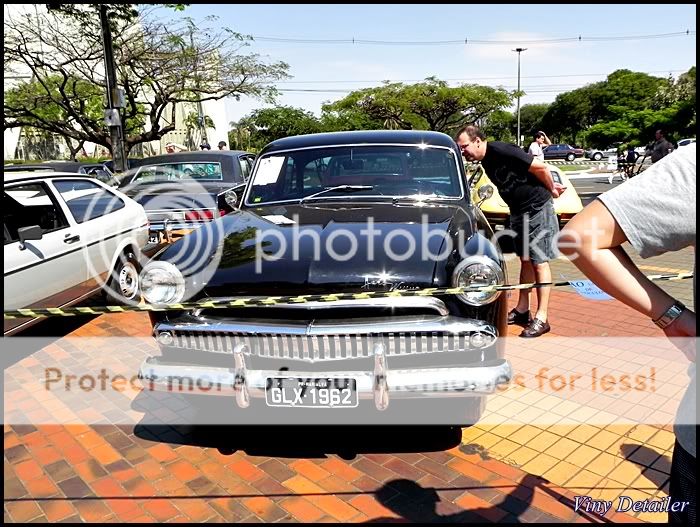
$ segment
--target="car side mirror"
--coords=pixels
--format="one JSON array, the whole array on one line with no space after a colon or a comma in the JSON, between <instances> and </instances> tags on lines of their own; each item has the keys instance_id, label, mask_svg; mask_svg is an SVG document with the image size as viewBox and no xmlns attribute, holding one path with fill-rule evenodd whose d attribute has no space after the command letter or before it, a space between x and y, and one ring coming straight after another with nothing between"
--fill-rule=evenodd
<instances>
[{"instance_id":1,"label":"car side mirror","mask_svg":"<svg viewBox=\"0 0 700 527\"><path fill-rule=\"evenodd\" d=\"M483 202L492 197L494 193L494 189L492 185L486 184L488 185L484 185L478 189L477 194L480 200L477 205L479 208L483 203Z\"/></svg>"},{"instance_id":2,"label":"car side mirror","mask_svg":"<svg viewBox=\"0 0 700 527\"><path fill-rule=\"evenodd\" d=\"M23 250L25 249L25 242L29 240L38 240L42 239L43 235L43 229L38 225L31 225L33 226L22 227L17 230L18 237L20 242L20 249Z\"/></svg>"},{"instance_id":3,"label":"car side mirror","mask_svg":"<svg viewBox=\"0 0 700 527\"><path fill-rule=\"evenodd\" d=\"M225 201L227 205L231 207L231 209L235 209L237 205L238 201L238 197L235 191L231 190L228 190L224 195L224 201Z\"/></svg>"}]
</instances>

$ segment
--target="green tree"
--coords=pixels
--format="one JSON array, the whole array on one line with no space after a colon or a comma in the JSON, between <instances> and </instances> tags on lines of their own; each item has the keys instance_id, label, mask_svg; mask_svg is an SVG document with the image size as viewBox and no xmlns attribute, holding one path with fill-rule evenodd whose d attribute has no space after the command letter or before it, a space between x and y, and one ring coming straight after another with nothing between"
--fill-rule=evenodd
<instances>
[{"instance_id":1,"label":"green tree","mask_svg":"<svg viewBox=\"0 0 700 527\"><path fill-rule=\"evenodd\" d=\"M347 116L354 121L362 121L372 124L371 128L406 129L424 129L452 133L465 124L481 121L494 111L509 106L513 96L503 89L467 84L455 87L451 87L444 81L431 77L417 84L387 83L381 86L354 91L342 99L324 107L324 112Z\"/></svg>"},{"instance_id":2,"label":"green tree","mask_svg":"<svg viewBox=\"0 0 700 527\"><path fill-rule=\"evenodd\" d=\"M191 150L197 149L199 145L198 141L203 139L204 135L196 133L208 128L215 129L215 125L212 118L208 115L204 115L200 118L199 112L191 111L185 119L185 124L187 136L185 144Z\"/></svg>"},{"instance_id":3,"label":"green tree","mask_svg":"<svg viewBox=\"0 0 700 527\"><path fill-rule=\"evenodd\" d=\"M542 103L540 104L526 104L521 107L521 133L526 135L526 143L527 141L527 136L532 137L536 132L544 129L543 123L543 119L550 105L547 103ZM545 131L549 135L549 132Z\"/></svg>"},{"instance_id":4,"label":"green tree","mask_svg":"<svg viewBox=\"0 0 700 527\"><path fill-rule=\"evenodd\" d=\"M287 106L279 106L256 110L241 120L236 126L250 130L250 144L255 148L262 148L268 143L277 139L290 136L316 133L321 131L321 126L319 121L312 113L299 108Z\"/></svg>"},{"instance_id":5,"label":"green tree","mask_svg":"<svg viewBox=\"0 0 700 527\"><path fill-rule=\"evenodd\" d=\"M288 65L282 62L267 62L256 54L243 52L253 38L228 30L209 26L217 17L208 17L202 26L188 18L176 20L159 20L154 17L152 8L139 6L138 18L129 9L111 11L118 84L124 91L125 108L120 110L120 117L126 128L125 140L127 151L139 144L159 139L175 128L175 109L177 104L249 96L272 102L277 94L273 82L287 77ZM89 141L110 148L110 135L101 111L86 111L87 107L99 109L104 108L104 75L102 37L95 3L71 6L68 14L63 10L4 18L4 65L6 74L16 68L29 71L33 79L21 83L4 94L4 128L28 126L53 132L78 141ZM55 120L43 111L46 106L60 109L63 119Z\"/></svg>"},{"instance_id":6,"label":"green tree","mask_svg":"<svg viewBox=\"0 0 700 527\"><path fill-rule=\"evenodd\" d=\"M611 73L604 81L591 84L575 90L559 94L542 118L542 128L559 140L578 143L581 138L592 146L605 148L611 145L610 138L630 137L638 142L645 132L634 125L628 117L635 112L651 109L658 103L658 93L670 85L668 80L643 73L622 69Z\"/></svg>"},{"instance_id":7,"label":"green tree","mask_svg":"<svg viewBox=\"0 0 700 527\"><path fill-rule=\"evenodd\" d=\"M482 129L489 139L514 143L516 142L516 118L513 113L505 110L496 110L483 120L482 125Z\"/></svg>"}]
</instances>

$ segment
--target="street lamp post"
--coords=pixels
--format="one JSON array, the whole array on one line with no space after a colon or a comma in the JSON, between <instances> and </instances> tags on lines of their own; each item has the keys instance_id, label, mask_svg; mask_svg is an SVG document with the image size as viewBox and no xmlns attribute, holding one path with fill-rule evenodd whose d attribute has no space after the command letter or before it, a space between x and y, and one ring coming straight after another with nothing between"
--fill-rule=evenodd
<instances>
[{"instance_id":1,"label":"street lamp post","mask_svg":"<svg viewBox=\"0 0 700 527\"><path fill-rule=\"evenodd\" d=\"M127 159L124 140L123 126L119 114L119 108L124 106L120 91L117 86L116 69L114 59L112 37L108 17L108 7L104 4L100 4L100 17L104 49L104 56L107 90L107 103L108 108L105 112L105 120L110 129L111 147L115 171L121 172L127 170Z\"/></svg>"},{"instance_id":2,"label":"street lamp post","mask_svg":"<svg viewBox=\"0 0 700 527\"><path fill-rule=\"evenodd\" d=\"M518 146L522 146L521 143L520 120L520 66L520 58L521 52L526 51L528 48L519 48L512 50L518 53L518 69L517 92L517 142Z\"/></svg>"}]
</instances>

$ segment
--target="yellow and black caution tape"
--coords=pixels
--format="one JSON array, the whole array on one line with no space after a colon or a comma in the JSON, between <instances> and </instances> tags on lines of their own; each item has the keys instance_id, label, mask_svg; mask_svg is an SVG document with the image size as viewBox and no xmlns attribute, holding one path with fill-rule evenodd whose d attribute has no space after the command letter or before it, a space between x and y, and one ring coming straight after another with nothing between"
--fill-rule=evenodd
<instances>
[{"instance_id":1,"label":"yellow and black caution tape","mask_svg":"<svg viewBox=\"0 0 700 527\"><path fill-rule=\"evenodd\" d=\"M193 302L162 305L147 304L116 306L77 307L55 308L27 308L4 311L4 319L33 318L55 316L95 315L110 313L163 311L181 311L199 309L241 308L312 302L333 302L343 300L357 300L373 298L387 298L421 296L454 295L472 292L485 292L515 290L536 288L570 286L570 281L497 285L473 287L430 288L416 290L406 290L351 292L324 294L239 298L228 300L209 299ZM694 277L692 273L678 273L680 274L648 275L648 279L656 281L663 280L680 280Z\"/></svg>"}]
</instances>

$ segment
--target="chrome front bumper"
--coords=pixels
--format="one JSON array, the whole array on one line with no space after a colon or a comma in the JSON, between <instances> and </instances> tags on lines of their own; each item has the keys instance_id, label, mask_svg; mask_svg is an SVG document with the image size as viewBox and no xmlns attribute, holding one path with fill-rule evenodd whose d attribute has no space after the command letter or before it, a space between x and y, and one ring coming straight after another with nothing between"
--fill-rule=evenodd
<instances>
[{"instance_id":1,"label":"chrome front bumper","mask_svg":"<svg viewBox=\"0 0 700 527\"><path fill-rule=\"evenodd\" d=\"M512 376L512 369L507 360L499 359L487 364L464 367L402 369L393 370L389 368L384 346L378 342L374 347L374 371L327 371L317 372L266 370L249 370L246 364L247 347L241 343L234 349L232 368L185 365L165 362L155 357L148 358L141 366L138 377L142 387L146 390L199 394L234 395L238 406L247 409L252 398L264 398L269 379L279 377L310 379L323 378L338 378L355 379L359 399L373 399L376 408L381 411L388 407L390 398L433 397L462 397L493 393L499 385L507 384Z\"/></svg>"}]
</instances>

